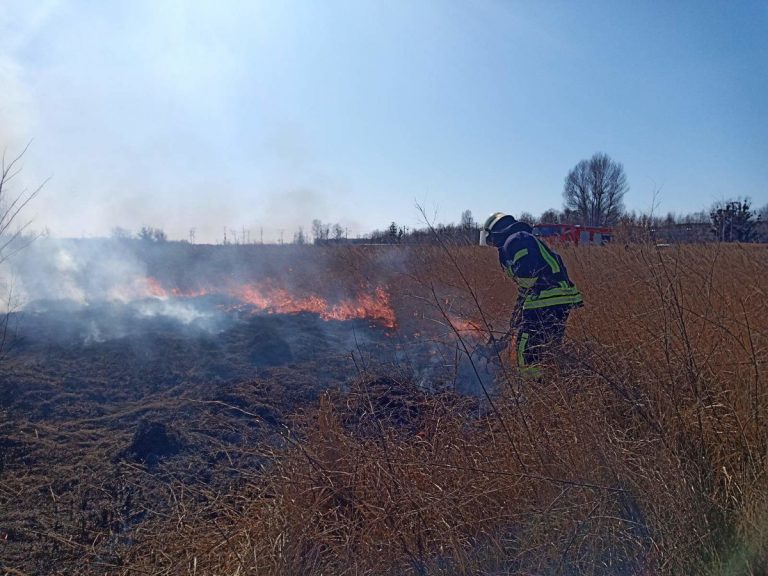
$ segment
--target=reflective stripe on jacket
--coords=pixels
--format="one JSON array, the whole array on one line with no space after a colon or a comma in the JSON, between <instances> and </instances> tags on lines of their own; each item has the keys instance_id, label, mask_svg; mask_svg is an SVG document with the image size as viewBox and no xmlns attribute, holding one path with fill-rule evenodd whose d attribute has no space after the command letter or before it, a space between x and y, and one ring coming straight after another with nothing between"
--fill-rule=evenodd
<instances>
[{"instance_id":1,"label":"reflective stripe on jacket","mask_svg":"<svg viewBox=\"0 0 768 576\"><path fill-rule=\"evenodd\" d=\"M551 306L580 306L583 301L581 293L569 279L565 265L559 255L547 247L544 243L528 232L519 232L509 236L499 251L500 264L504 270L517 284L523 310L539 309Z\"/></svg>"}]
</instances>

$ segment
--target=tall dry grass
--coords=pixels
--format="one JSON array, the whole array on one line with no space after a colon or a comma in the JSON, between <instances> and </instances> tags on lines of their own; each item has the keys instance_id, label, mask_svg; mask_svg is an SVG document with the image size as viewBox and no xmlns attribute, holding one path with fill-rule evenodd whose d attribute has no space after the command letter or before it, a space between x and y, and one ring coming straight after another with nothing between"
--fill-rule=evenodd
<instances>
[{"instance_id":1,"label":"tall dry grass","mask_svg":"<svg viewBox=\"0 0 768 576\"><path fill-rule=\"evenodd\" d=\"M386 374L360 369L348 391L325 394L318 406L298 415L274 446L245 448L262 451L267 471L239 471L246 484L228 494L176 493L178 515L146 523L135 536L123 573L216 574L768 574L768 505L766 399L768 249L764 246L689 246L664 249L642 246L561 249L571 275L585 295L586 307L572 314L565 348L546 365L542 381L519 382L512 369L504 370L491 400L461 397L449 391L430 393L415 385L407 369L392 369ZM383 254L369 248L340 254L340 263L354 274L388 276L404 329L466 317L487 329L503 329L514 300L514 289L499 273L492 250L439 247L409 251L392 248Z\"/></svg>"}]
</instances>

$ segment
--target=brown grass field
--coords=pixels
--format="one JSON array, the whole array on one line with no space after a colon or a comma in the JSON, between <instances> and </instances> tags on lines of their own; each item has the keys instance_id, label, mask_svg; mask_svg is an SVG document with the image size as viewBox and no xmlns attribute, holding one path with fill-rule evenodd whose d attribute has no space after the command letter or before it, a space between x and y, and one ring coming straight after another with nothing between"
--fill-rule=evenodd
<instances>
[{"instance_id":1,"label":"brown grass field","mask_svg":"<svg viewBox=\"0 0 768 576\"><path fill-rule=\"evenodd\" d=\"M473 346L489 330L506 329L516 289L499 271L495 251L478 247L305 247L330 262L327 276L310 280L317 283L384 284L398 319L399 356L378 362L374 346L333 355L328 351L215 384L189 370L169 385L117 400L109 393L110 364L92 378L102 395L79 396L65 386L73 365L62 362L44 378L34 364L6 359L0 368L15 385L0 390L0 574L430 575L513 574L530 575L760 575L768 572L768 246L706 244L660 248L650 245L562 248L560 252L587 305L571 314L564 349L545 366L541 381L520 381L508 357L487 395L460 395L451 380L426 381L413 368L430 359L420 344L432 338L452 342L457 351ZM139 417L168 422L192 448L148 466L119 451L130 443ZM481 334L455 330L467 321L481 327ZM38 409L54 392L57 402L44 413Z\"/></svg>"}]
</instances>

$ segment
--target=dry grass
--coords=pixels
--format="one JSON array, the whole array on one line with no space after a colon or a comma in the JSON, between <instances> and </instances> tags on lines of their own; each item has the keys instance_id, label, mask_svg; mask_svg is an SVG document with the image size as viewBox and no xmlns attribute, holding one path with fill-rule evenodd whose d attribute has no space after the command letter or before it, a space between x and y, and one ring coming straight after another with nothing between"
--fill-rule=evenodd
<instances>
[{"instance_id":1,"label":"dry grass","mask_svg":"<svg viewBox=\"0 0 768 576\"><path fill-rule=\"evenodd\" d=\"M427 392L414 384L408 370L394 368L386 375L360 368L348 390L325 393L318 405L299 414L272 445L243 446L264 460L267 471L238 469L239 481L233 490L185 489L166 482L174 513L147 521L131 535L131 545L118 574L609 574L764 574L768 571L767 380L768 250L765 246L689 246L664 249L641 245L562 249L562 254L588 305L572 315L563 356L547 364L542 382L518 382L513 370L503 371L499 389L489 400L460 397L450 391ZM440 324L450 333L449 320L467 317L487 329L505 329L515 290L499 274L492 251L468 248L435 247L409 252L400 249L339 251L339 268L366 279L387 277L404 331Z\"/></svg>"},{"instance_id":2,"label":"dry grass","mask_svg":"<svg viewBox=\"0 0 768 576\"><path fill-rule=\"evenodd\" d=\"M765 291L768 251L765 247L709 245L658 250L649 246L567 249L562 252L572 276L584 292L588 307L572 315L565 360L551 363L542 382L523 384L524 401L511 392L518 385L511 376L490 406L448 393L426 394L411 384L407 375L382 377L362 372L349 392L327 396L285 432L287 447L274 451L269 473L251 476L249 485L226 506L203 505L165 546L152 538L140 539L126 572L230 574L761 574L768 570L768 519L766 473L766 375L768 308ZM398 283L401 306L436 321L464 314L483 326L509 311L510 287L494 275L493 258L475 248L450 249L456 264L447 263L440 247L412 253ZM356 254L358 269L371 263L371 254Z\"/></svg>"}]
</instances>

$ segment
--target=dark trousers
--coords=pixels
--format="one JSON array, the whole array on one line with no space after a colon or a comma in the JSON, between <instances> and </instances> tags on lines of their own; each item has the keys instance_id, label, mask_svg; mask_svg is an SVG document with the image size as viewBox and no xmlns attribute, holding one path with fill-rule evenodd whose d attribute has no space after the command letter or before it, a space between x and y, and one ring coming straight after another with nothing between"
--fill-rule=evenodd
<instances>
[{"instance_id":1,"label":"dark trousers","mask_svg":"<svg viewBox=\"0 0 768 576\"><path fill-rule=\"evenodd\" d=\"M553 306L551 307L532 310L524 310L517 328L516 357L518 367L521 371L536 376L539 372L538 365L550 354L554 353L563 341L566 323L570 310L569 306Z\"/></svg>"}]
</instances>

